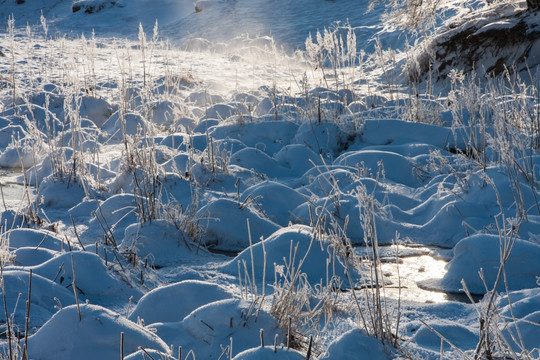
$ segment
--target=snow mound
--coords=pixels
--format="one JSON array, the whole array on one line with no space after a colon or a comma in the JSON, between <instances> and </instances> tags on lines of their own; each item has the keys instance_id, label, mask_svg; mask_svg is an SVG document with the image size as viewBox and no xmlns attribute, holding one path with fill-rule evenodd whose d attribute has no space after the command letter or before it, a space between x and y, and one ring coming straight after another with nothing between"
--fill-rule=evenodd
<instances>
[{"instance_id":1,"label":"snow mound","mask_svg":"<svg viewBox=\"0 0 540 360\"><path fill-rule=\"evenodd\" d=\"M104 260L94 253L88 252L76 251L62 254L37 266L33 267L34 272L63 286L71 288L73 280L72 260L75 268L76 285L79 293L79 297L88 299L93 302L99 302L107 298L129 298L130 295L140 295L140 292L126 284L119 276L108 269L105 264ZM111 262L114 258L111 253Z\"/></svg>"},{"instance_id":2,"label":"snow mound","mask_svg":"<svg viewBox=\"0 0 540 360\"><path fill-rule=\"evenodd\" d=\"M63 250L65 245L67 250L67 244L54 233L46 230L22 229L13 229L2 235L9 240L10 249L16 249L24 247L41 248L58 252Z\"/></svg>"},{"instance_id":3,"label":"snow mound","mask_svg":"<svg viewBox=\"0 0 540 360\"><path fill-rule=\"evenodd\" d=\"M247 147L240 150L231 155L230 164L240 166L244 168L252 170L260 174L265 175L270 178L274 178L284 173L285 169L280 166L275 159L271 157L263 151L252 147Z\"/></svg>"},{"instance_id":4,"label":"snow mound","mask_svg":"<svg viewBox=\"0 0 540 360\"><path fill-rule=\"evenodd\" d=\"M137 319L143 319L146 324L161 322L178 322L193 311L202 306L215 301L227 299L232 296L221 286L207 282L194 280L186 280L181 282L157 288L144 295L139 301L134 311L130 314L129 319L133 321L137 321Z\"/></svg>"},{"instance_id":5,"label":"snow mound","mask_svg":"<svg viewBox=\"0 0 540 360\"><path fill-rule=\"evenodd\" d=\"M246 268L250 272L253 267L255 274L248 274L259 281L272 284L278 275L278 279L286 273L285 264L291 262L292 267L305 273L310 284L325 284L334 276L344 284L348 284L344 266L338 258L332 245L329 241L316 239L312 228L304 225L293 225L277 231L263 241L256 244L251 248L246 249L231 261L222 266L222 270L229 274L238 274L238 265L242 269ZM266 272L263 280L263 271L266 266ZM359 275L352 269L353 275ZM252 264L252 253L253 255L253 265ZM263 262L266 258L266 265Z\"/></svg>"},{"instance_id":6,"label":"snow mound","mask_svg":"<svg viewBox=\"0 0 540 360\"><path fill-rule=\"evenodd\" d=\"M361 329L353 329L341 335L329 345L327 352L323 359L336 360L357 360L359 354L368 359L373 360L389 360L391 357L386 353L384 348L380 341L367 335Z\"/></svg>"},{"instance_id":7,"label":"snow mound","mask_svg":"<svg viewBox=\"0 0 540 360\"><path fill-rule=\"evenodd\" d=\"M503 331L503 335L511 345L515 351L519 353L521 351L518 339L522 338L525 349L532 353L534 349L538 349L538 338L540 331L538 325L540 322L540 289L536 288L515 291L501 295L497 303L500 310L500 315L505 318L508 324L507 328ZM515 318L516 321L509 320Z\"/></svg>"},{"instance_id":8,"label":"snow mound","mask_svg":"<svg viewBox=\"0 0 540 360\"><path fill-rule=\"evenodd\" d=\"M113 114L103 123L102 128L104 132L104 140L113 140L118 141L122 140L124 134L128 136L135 136L136 134L146 132L151 124L139 114L134 112L128 113L123 116L118 111Z\"/></svg>"},{"instance_id":9,"label":"snow mound","mask_svg":"<svg viewBox=\"0 0 540 360\"><path fill-rule=\"evenodd\" d=\"M153 104L152 109L152 114L151 121L155 124L159 126L167 128L171 128L174 123L176 119L176 105L169 101L156 102L158 103Z\"/></svg>"},{"instance_id":10,"label":"snow mound","mask_svg":"<svg viewBox=\"0 0 540 360\"><path fill-rule=\"evenodd\" d=\"M306 122L301 124L294 138L294 143L304 145L317 154L321 154L325 157L332 157L340 152L350 139L348 134L336 123L330 121L318 123Z\"/></svg>"},{"instance_id":11,"label":"snow mound","mask_svg":"<svg viewBox=\"0 0 540 360\"><path fill-rule=\"evenodd\" d=\"M75 303L73 292L56 283L37 274L32 274L32 281L31 302L29 323L31 327L38 327L43 325L53 314L57 312L59 306L66 306ZM29 287L28 283L29 279L29 272L20 270L9 270L4 270L3 277L7 307L10 317L13 317L13 321L21 332L24 332L24 328L26 312L25 300L27 299ZM5 313L0 314L0 322L5 325Z\"/></svg>"},{"instance_id":12,"label":"snow mound","mask_svg":"<svg viewBox=\"0 0 540 360\"><path fill-rule=\"evenodd\" d=\"M13 251L14 260L14 265L21 266L31 266L38 265L53 258L57 253L51 250L43 248L25 247L20 247Z\"/></svg>"},{"instance_id":13,"label":"snow mound","mask_svg":"<svg viewBox=\"0 0 540 360\"><path fill-rule=\"evenodd\" d=\"M177 360L177 358L173 357L173 356L163 352L151 349L146 349L142 350L142 349L138 351L133 353L132 354L125 357L124 360L146 360L150 359L169 360Z\"/></svg>"},{"instance_id":14,"label":"snow mound","mask_svg":"<svg viewBox=\"0 0 540 360\"><path fill-rule=\"evenodd\" d=\"M86 192L79 182L64 180L59 180L53 176L49 176L42 181L39 187L38 197L40 198L43 205L53 208L71 208L83 201L86 196Z\"/></svg>"},{"instance_id":15,"label":"snow mound","mask_svg":"<svg viewBox=\"0 0 540 360\"><path fill-rule=\"evenodd\" d=\"M303 144L291 144L283 147L274 157L277 163L284 168L290 169L287 175L297 177L301 176L306 172L313 168L314 166L323 164L322 163L321 157Z\"/></svg>"},{"instance_id":16,"label":"snow mound","mask_svg":"<svg viewBox=\"0 0 540 360\"><path fill-rule=\"evenodd\" d=\"M124 354L130 354L138 351L140 346L168 353L168 347L158 336L144 328L126 319L117 313L96 305L81 304L80 309L81 320L79 320L78 307L74 305L64 308L57 313L37 332L28 339L28 345L29 357L36 360L56 359L61 360L90 360L99 359L108 360L118 359L120 355L121 333L124 333Z\"/></svg>"},{"instance_id":17,"label":"snow mound","mask_svg":"<svg viewBox=\"0 0 540 360\"><path fill-rule=\"evenodd\" d=\"M444 334L445 338L460 349L465 350L474 350L478 342L478 335L469 328L459 324L442 320L431 322L428 324L440 334ZM419 329L415 331L413 338L414 342L421 346L437 351L441 350L441 337L430 328L424 325L422 325ZM451 349L451 346L445 341L442 348L447 351Z\"/></svg>"},{"instance_id":18,"label":"snow mound","mask_svg":"<svg viewBox=\"0 0 540 360\"><path fill-rule=\"evenodd\" d=\"M261 347L249 349L242 352L233 357L233 360L265 360L269 359L290 360L301 360L305 359L305 355L293 349L285 349L278 346L275 352L273 347L264 346L266 347Z\"/></svg>"},{"instance_id":19,"label":"snow mound","mask_svg":"<svg viewBox=\"0 0 540 360\"><path fill-rule=\"evenodd\" d=\"M255 185L247 189L242 193L241 202L253 202L256 207L260 207L264 214L271 220L282 226L287 226L290 217L290 213L298 206L306 201L305 197L295 190L281 183L270 181L266 181Z\"/></svg>"},{"instance_id":20,"label":"snow mound","mask_svg":"<svg viewBox=\"0 0 540 360\"><path fill-rule=\"evenodd\" d=\"M210 245L218 249L231 250L242 250L249 246L249 238L246 218L249 219L252 243L257 243L261 237L266 237L279 229L278 225L266 218L261 214L252 206L246 206L242 207L242 204L232 200L222 198L214 201L200 208L196 214L199 219L199 224L204 231L202 239L205 244Z\"/></svg>"},{"instance_id":21,"label":"snow mound","mask_svg":"<svg viewBox=\"0 0 540 360\"><path fill-rule=\"evenodd\" d=\"M263 329L266 339L274 339L275 335L283 336L282 332L279 328L276 320L269 314L263 310L253 310L251 301L232 299L215 302L208 304L197 309L185 317L182 323L187 332L201 344L206 343L209 348L207 351L210 356L219 356L222 352L220 345L227 346L230 342L230 338L233 337L233 350L239 352L260 345L260 329ZM196 350L197 355L201 353L201 350Z\"/></svg>"},{"instance_id":22,"label":"snow mound","mask_svg":"<svg viewBox=\"0 0 540 360\"><path fill-rule=\"evenodd\" d=\"M95 97L87 96L81 98L80 105L80 114L81 118L86 118L90 120L100 129L103 125L114 112L115 109L104 99Z\"/></svg>"},{"instance_id":23,"label":"snow mound","mask_svg":"<svg viewBox=\"0 0 540 360\"><path fill-rule=\"evenodd\" d=\"M454 248L454 257L447 266L447 272L439 282L429 282L424 285L429 287L434 286L445 291L454 292L462 291L461 279L465 281L468 288L473 294L486 294L486 289L478 273L482 270L489 290L494 284L500 265L500 237L493 235L479 234L462 239ZM508 285L510 290L533 288L537 286L537 277L540 273L540 265L537 260L540 255L540 246L532 243L517 239L505 267ZM505 290L503 279L496 290L501 291Z\"/></svg>"},{"instance_id":24,"label":"snow mound","mask_svg":"<svg viewBox=\"0 0 540 360\"><path fill-rule=\"evenodd\" d=\"M137 219L135 198L133 194L117 194L109 197L104 201L100 203L95 210L91 214L93 215L90 221L90 225L101 228L102 224L105 228L109 227L111 230L115 238L121 239L124 234L125 228L131 224L138 222Z\"/></svg>"},{"instance_id":25,"label":"snow mound","mask_svg":"<svg viewBox=\"0 0 540 360\"><path fill-rule=\"evenodd\" d=\"M361 129L361 133L362 141L368 144L379 145L387 145L411 143L421 143L428 144L441 149L452 148L465 149L463 141L455 143L455 137L450 128L420 123L410 122L399 120L389 120L366 120Z\"/></svg>"},{"instance_id":26,"label":"snow mound","mask_svg":"<svg viewBox=\"0 0 540 360\"><path fill-rule=\"evenodd\" d=\"M283 146L291 143L299 126L293 122L287 121L262 121L262 122L239 124L228 124L212 127L209 131L209 135L215 139L237 139L244 143L246 146L258 149L271 156L280 151Z\"/></svg>"},{"instance_id":27,"label":"snow mound","mask_svg":"<svg viewBox=\"0 0 540 360\"><path fill-rule=\"evenodd\" d=\"M207 252L203 249L199 249L199 245L194 243L185 232L170 224L163 220L156 220L150 223L140 224L137 223L130 225L126 228L124 238L121 244L121 248L126 249L137 254L140 259L148 259L149 263L158 267L162 267L181 262L187 258L202 256Z\"/></svg>"},{"instance_id":28,"label":"snow mound","mask_svg":"<svg viewBox=\"0 0 540 360\"><path fill-rule=\"evenodd\" d=\"M334 165L349 166L359 168L359 171L367 173L371 177L376 178L379 171L381 171L381 179L384 177L389 180L412 187L416 187L422 184L415 170L416 166L413 161L399 154L388 151L366 150L360 150L358 151L350 151L340 156L334 161Z\"/></svg>"}]
</instances>

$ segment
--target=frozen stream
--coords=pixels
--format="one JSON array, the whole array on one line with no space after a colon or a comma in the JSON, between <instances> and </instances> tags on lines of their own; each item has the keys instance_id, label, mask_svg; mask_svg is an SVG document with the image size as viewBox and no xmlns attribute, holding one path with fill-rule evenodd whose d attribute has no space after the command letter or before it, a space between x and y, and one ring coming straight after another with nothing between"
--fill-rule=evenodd
<instances>
[{"instance_id":1,"label":"frozen stream","mask_svg":"<svg viewBox=\"0 0 540 360\"><path fill-rule=\"evenodd\" d=\"M387 285L384 289L384 295L393 300L400 300L405 302L426 303L444 303L450 301L456 301L470 304L469 298L463 293L451 293L433 290L422 286L422 282L428 280L441 280L447 271L445 267L453 255L453 249L447 249L432 247L398 245L400 246L381 246L379 250L384 281ZM367 260L366 247L360 246L355 248L355 254ZM236 252L211 250L211 252L233 258L238 254ZM483 296L473 294L473 299L478 302ZM360 293L364 290L355 290Z\"/></svg>"},{"instance_id":2,"label":"frozen stream","mask_svg":"<svg viewBox=\"0 0 540 360\"><path fill-rule=\"evenodd\" d=\"M28 200L35 198L35 189L30 187L26 187L17 182L17 178L22 172L18 169L16 170L12 169L0 168L0 205L3 210L13 210L17 211L23 204L27 204ZM26 191L28 191L28 198L26 192Z\"/></svg>"},{"instance_id":3,"label":"frozen stream","mask_svg":"<svg viewBox=\"0 0 540 360\"><path fill-rule=\"evenodd\" d=\"M470 302L465 294L448 293L430 290L421 286L422 281L434 279L441 279L446 272L445 267L454 252L450 249L445 249L422 247L413 247L400 245L398 246L381 246L379 250L381 258L383 275L386 283L391 283L384 288L384 292L387 297L397 300L425 303L441 303L449 301L458 301L468 303ZM366 247L359 247L354 250L360 256L366 256Z\"/></svg>"},{"instance_id":4,"label":"frozen stream","mask_svg":"<svg viewBox=\"0 0 540 360\"><path fill-rule=\"evenodd\" d=\"M447 293L426 289L419 285L422 281L432 279L441 279L446 271L445 267L452 255L452 250L398 245L400 246L380 246L380 253L384 278L385 282L391 283L384 288L385 295L392 299L406 301L426 303L442 303L448 301L455 301L470 302L464 294ZM17 177L21 174L20 170L6 169L0 169L0 188L1 192L0 205L5 209L18 211L28 200L26 191L31 200L35 197L35 189L25 187L17 182ZM366 257L366 247L358 247L355 250L358 256ZM225 253L224 255L232 256L236 253Z\"/></svg>"}]
</instances>

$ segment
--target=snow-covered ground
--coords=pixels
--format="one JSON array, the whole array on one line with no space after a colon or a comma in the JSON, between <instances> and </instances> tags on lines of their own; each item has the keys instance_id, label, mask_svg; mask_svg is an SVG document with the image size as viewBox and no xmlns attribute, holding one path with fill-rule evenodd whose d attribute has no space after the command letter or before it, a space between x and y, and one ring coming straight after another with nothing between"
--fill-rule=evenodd
<instances>
[{"instance_id":1,"label":"snow-covered ground","mask_svg":"<svg viewBox=\"0 0 540 360\"><path fill-rule=\"evenodd\" d=\"M367 14L368 2L343 0L198 0L134 0L30 1L0 0L0 159L1 207L0 359L312 359L540 358L540 191L539 114L536 64L521 73L490 79L476 77L453 56L453 68L408 85L407 69L446 37L448 20L439 20L440 34L425 47L408 48L416 39L383 22L381 6ZM446 1L446 13L477 19L485 27L494 15L483 2ZM512 8L531 28L536 15L527 16Z\"/></svg>"}]
</instances>

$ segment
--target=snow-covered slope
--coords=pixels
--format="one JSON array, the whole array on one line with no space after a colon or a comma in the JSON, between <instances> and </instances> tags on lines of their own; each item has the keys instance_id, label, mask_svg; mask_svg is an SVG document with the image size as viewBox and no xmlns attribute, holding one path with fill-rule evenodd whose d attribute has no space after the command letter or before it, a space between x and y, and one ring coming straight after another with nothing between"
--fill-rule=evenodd
<instances>
[{"instance_id":1,"label":"snow-covered slope","mask_svg":"<svg viewBox=\"0 0 540 360\"><path fill-rule=\"evenodd\" d=\"M373 49L373 35L383 29L383 25L379 22L380 12L367 13L368 1L355 2L351 1L305 0L294 1L280 0L271 2L258 0L201 0L197 1L187 0L91 0L25 1L20 4L14 0L3 0L0 4L0 18L4 24L12 13L18 24L39 25L41 13L46 18L52 33L57 31L77 36L84 32L88 37L92 30L99 36L136 38L139 22L150 34L157 20L163 34L176 44L185 44L191 39L198 38L223 42L242 36L271 36L278 44L292 49L302 47L308 34L329 27L335 22L348 23L357 30L359 42L367 49ZM383 42L392 41L391 46L399 46L404 44L404 39L394 41L395 35L390 36L385 32L379 36Z\"/></svg>"}]
</instances>

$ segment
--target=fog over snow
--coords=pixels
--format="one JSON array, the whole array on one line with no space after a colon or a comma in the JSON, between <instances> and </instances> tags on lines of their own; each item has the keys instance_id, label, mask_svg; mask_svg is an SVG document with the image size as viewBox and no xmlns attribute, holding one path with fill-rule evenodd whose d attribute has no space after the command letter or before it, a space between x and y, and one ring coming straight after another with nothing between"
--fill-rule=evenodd
<instances>
[{"instance_id":1,"label":"fog over snow","mask_svg":"<svg viewBox=\"0 0 540 360\"><path fill-rule=\"evenodd\" d=\"M75 0L0 0L0 359L236 359L540 359L540 120L539 91L540 38L538 11L526 10L527 2L442 0L430 28L409 31L397 26L389 7L358 0Z\"/></svg>"}]
</instances>

